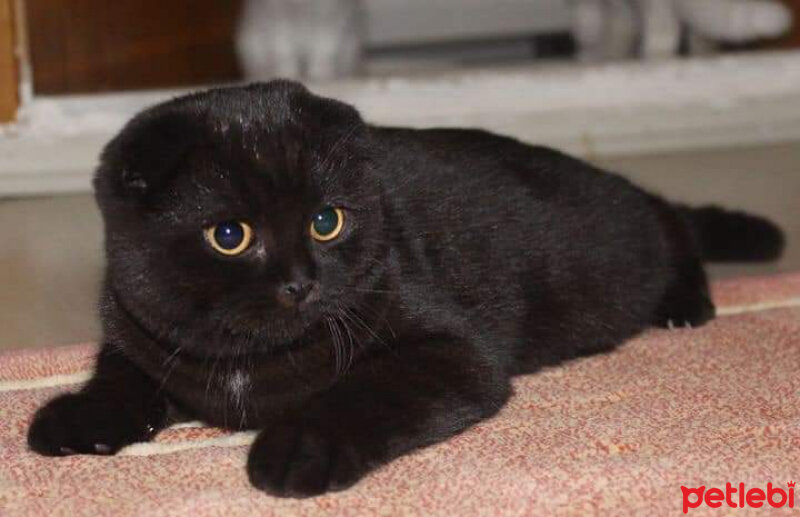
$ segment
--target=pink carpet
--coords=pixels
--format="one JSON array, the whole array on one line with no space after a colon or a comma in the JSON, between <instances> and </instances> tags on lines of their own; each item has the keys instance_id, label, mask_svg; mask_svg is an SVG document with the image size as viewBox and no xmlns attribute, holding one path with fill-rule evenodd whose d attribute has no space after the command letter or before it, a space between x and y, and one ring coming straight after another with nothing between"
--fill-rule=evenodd
<instances>
[{"instance_id":1,"label":"pink carpet","mask_svg":"<svg viewBox=\"0 0 800 517\"><path fill-rule=\"evenodd\" d=\"M787 500L782 508L729 508L727 501L706 497L688 515L800 514L800 496L786 486L790 480L800 481L800 274L724 282L713 288L722 316L701 329L652 330L608 355L588 358L514 381L516 394L499 416L450 441L405 457L374 473L350 491L302 501L274 499L249 488L244 470L247 448L252 435L201 428L169 429L152 444L133 445L114 457L42 458L26 451L25 432L32 413L43 401L83 380L95 348L88 345L0 355L0 516L197 516L417 516L650 515L681 515L684 503L681 486L725 489L727 484L768 491L768 483L783 490ZM744 500L737 494L730 497L737 506ZM713 510L706 502L723 506Z\"/></svg>"}]
</instances>

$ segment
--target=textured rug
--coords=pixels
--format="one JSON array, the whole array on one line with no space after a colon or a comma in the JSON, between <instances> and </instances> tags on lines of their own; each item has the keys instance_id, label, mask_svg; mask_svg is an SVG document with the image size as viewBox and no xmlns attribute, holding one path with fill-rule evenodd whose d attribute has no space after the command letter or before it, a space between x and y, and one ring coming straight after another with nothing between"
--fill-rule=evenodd
<instances>
[{"instance_id":1,"label":"textured rug","mask_svg":"<svg viewBox=\"0 0 800 517\"><path fill-rule=\"evenodd\" d=\"M726 281L713 286L720 317L700 329L650 330L610 354L583 359L514 381L515 395L501 414L453 439L395 461L347 491L303 501L275 499L250 488L243 468L252 433L227 433L216 429L184 426L163 431L153 443L130 446L114 457L43 458L26 451L25 435L30 416L41 403L60 392L73 389L87 377L95 347L88 345L0 354L0 516L324 516L396 516L649 515L724 515L800 513L800 496L787 483L800 480L800 274Z\"/></svg>"}]
</instances>

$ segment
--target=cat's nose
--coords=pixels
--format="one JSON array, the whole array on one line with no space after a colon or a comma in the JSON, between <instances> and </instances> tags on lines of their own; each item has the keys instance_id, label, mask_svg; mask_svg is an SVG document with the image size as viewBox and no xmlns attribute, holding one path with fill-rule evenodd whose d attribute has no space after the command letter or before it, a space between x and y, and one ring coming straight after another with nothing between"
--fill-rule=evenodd
<instances>
[{"instance_id":1,"label":"cat's nose","mask_svg":"<svg viewBox=\"0 0 800 517\"><path fill-rule=\"evenodd\" d=\"M319 291L318 282L311 280L295 280L284 283L278 287L277 298L280 304L288 308L290 308L315 301L319 299Z\"/></svg>"}]
</instances>

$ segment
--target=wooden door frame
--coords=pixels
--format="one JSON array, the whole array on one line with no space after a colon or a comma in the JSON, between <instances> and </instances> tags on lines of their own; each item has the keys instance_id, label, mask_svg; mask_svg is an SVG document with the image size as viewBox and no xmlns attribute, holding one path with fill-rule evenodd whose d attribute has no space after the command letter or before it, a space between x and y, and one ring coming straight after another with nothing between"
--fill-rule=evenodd
<instances>
[{"instance_id":1,"label":"wooden door frame","mask_svg":"<svg viewBox=\"0 0 800 517\"><path fill-rule=\"evenodd\" d=\"M19 72L17 46L17 37L16 0L0 0L0 123L15 121L20 100L19 87Z\"/></svg>"}]
</instances>

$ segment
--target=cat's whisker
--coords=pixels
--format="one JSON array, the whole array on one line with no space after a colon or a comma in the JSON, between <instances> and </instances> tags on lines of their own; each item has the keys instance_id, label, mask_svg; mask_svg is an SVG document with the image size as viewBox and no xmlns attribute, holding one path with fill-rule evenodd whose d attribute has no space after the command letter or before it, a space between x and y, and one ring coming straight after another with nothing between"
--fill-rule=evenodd
<instances>
[{"instance_id":1,"label":"cat's whisker","mask_svg":"<svg viewBox=\"0 0 800 517\"><path fill-rule=\"evenodd\" d=\"M160 393L164 388L169 377L175 368L177 364L177 358L183 347L179 346L167 357L162 365L162 369L167 368L160 382L157 392Z\"/></svg>"},{"instance_id":2,"label":"cat's whisker","mask_svg":"<svg viewBox=\"0 0 800 517\"><path fill-rule=\"evenodd\" d=\"M332 316L326 316L326 322L328 326L331 337L332 348L334 353L334 362L336 372L340 371L341 355L340 344L341 340L341 336L334 317Z\"/></svg>"},{"instance_id":3,"label":"cat's whisker","mask_svg":"<svg viewBox=\"0 0 800 517\"><path fill-rule=\"evenodd\" d=\"M373 337L375 341L383 345L387 348L391 350L392 348L384 339L375 332L373 328L368 325L363 319L350 309L343 307L344 310L353 318L354 322L358 324L367 332Z\"/></svg>"},{"instance_id":4,"label":"cat's whisker","mask_svg":"<svg viewBox=\"0 0 800 517\"><path fill-rule=\"evenodd\" d=\"M334 363L337 373L339 370L339 364L341 360L341 350L340 345L341 337L339 333L339 328L336 324L336 320L332 318L330 323L331 327L331 332L333 336L333 341Z\"/></svg>"},{"instance_id":5,"label":"cat's whisker","mask_svg":"<svg viewBox=\"0 0 800 517\"><path fill-rule=\"evenodd\" d=\"M339 320L343 326L348 337L349 348L347 349L346 363L342 369L337 374L342 375L349 369L352 364L354 358L355 352L355 346L353 334L349 325L346 320L347 316L345 312L340 311L339 316Z\"/></svg>"},{"instance_id":6,"label":"cat's whisker","mask_svg":"<svg viewBox=\"0 0 800 517\"><path fill-rule=\"evenodd\" d=\"M247 417L246 392L249 388L249 380L250 370L248 366L250 359L249 354L244 354L244 343L239 347L238 356L235 360L239 363L234 371L233 375L239 375L243 380L237 392L235 392L237 405L240 414L239 429L244 428L247 422ZM248 337L252 337L252 332L248 330Z\"/></svg>"},{"instance_id":7,"label":"cat's whisker","mask_svg":"<svg viewBox=\"0 0 800 517\"><path fill-rule=\"evenodd\" d=\"M341 367L336 374L340 376L346 373L353 361L355 344L354 345L350 327L340 313L337 319L347 334L348 340L346 341L342 338L342 363Z\"/></svg>"},{"instance_id":8,"label":"cat's whisker","mask_svg":"<svg viewBox=\"0 0 800 517\"><path fill-rule=\"evenodd\" d=\"M392 340L397 340L397 335L389 322L389 320L384 312L380 312L376 309L363 302L355 304L357 305L349 311L354 315L358 315L362 325L366 325L366 319L363 315L359 315L358 311L364 312L371 316L373 320L379 320L384 323L392 336Z\"/></svg>"},{"instance_id":9,"label":"cat's whisker","mask_svg":"<svg viewBox=\"0 0 800 517\"><path fill-rule=\"evenodd\" d=\"M208 376L206 384L205 395L205 402L207 403L209 398L211 385L214 379L215 381L216 369L221 358L221 356L217 355Z\"/></svg>"},{"instance_id":10,"label":"cat's whisker","mask_svg":"<svg viewBox=\"0 0 800 517\"><path fill-rule=\"evenodd\" d=\"M392 337L393 342L397 340L397 335L390 323L385 311L380 312L374 308L362 303L361 304L357 304L356 308L371 314L375 318L380 319L385 325Z\"/></svg>"}]
</instances>

